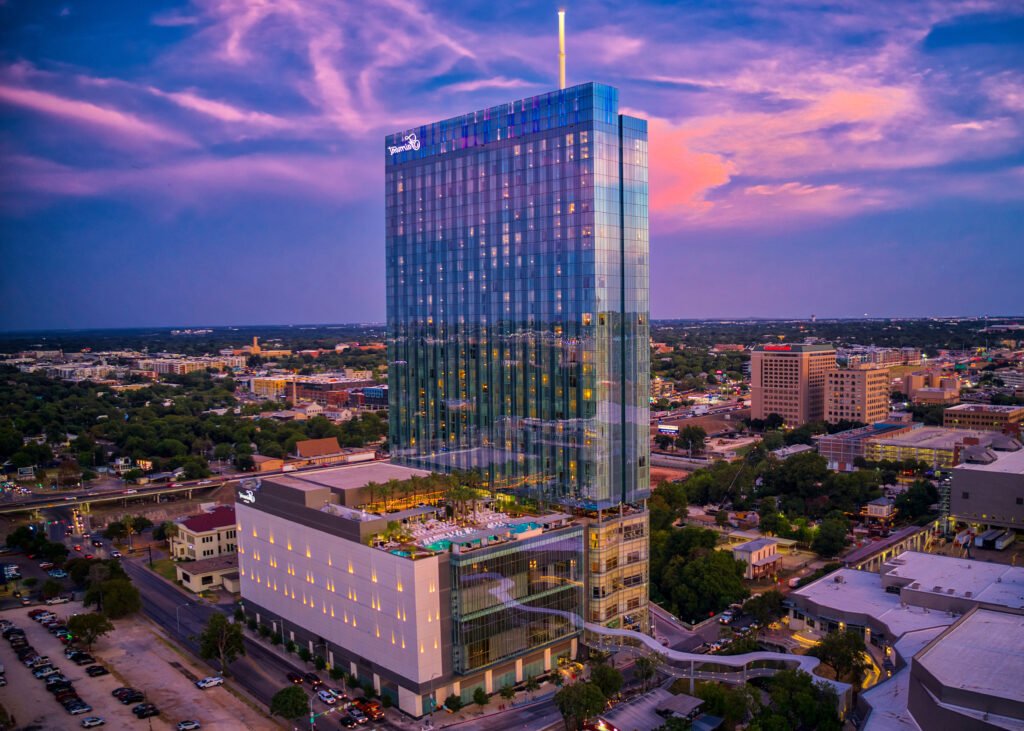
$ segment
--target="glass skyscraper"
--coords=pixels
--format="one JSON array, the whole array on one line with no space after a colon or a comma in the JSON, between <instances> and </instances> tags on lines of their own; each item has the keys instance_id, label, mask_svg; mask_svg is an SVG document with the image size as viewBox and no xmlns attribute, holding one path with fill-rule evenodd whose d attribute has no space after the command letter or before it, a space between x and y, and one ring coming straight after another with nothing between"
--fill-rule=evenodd
<instances>
[{"instance_id":1,"label":"glass skyscraper","mask_svg":"<svg viewBox=\"0 0 1024 731\"><path fill-rule=\"evenodd\" d=\"M649 377L647 121L618 113L618 90L601 84L587 83L406 130L386 137L386 236L390 446L395 462L438 471L479 468L493 488L528 494L582 510L604 512L623 504L641 505L649 495Z\"/></svg>"}]
</instances>

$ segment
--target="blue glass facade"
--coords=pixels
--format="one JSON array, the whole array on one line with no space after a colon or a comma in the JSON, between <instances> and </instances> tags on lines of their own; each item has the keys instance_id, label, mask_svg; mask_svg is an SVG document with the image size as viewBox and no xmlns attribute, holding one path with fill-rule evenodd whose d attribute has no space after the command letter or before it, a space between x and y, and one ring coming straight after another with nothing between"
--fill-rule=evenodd
<instances>
[{"instance_id":1,"label":"blue glass facade","mask_svg":"<svg viewBox=\"0 0 1024 731\"><path fill-rule=\"evenodd\" d=\"M649 382L647 140L646 121L618 114L618 90L601 84L588 83L407 130L386 137L386 234L390 444L395 462L438 471L479 468L495 488L538 494L548 500L596 509L643 501L649 494Z\"/></svg>"}]
</instances>

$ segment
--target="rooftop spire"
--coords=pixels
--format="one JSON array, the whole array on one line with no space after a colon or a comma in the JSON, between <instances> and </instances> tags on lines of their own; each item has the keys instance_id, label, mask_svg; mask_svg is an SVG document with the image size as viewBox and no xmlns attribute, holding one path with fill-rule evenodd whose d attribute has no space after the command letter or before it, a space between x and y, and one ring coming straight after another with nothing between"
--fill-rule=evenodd
<instances>
[{"instance_id":1,"label":"rooftop spire","mask_svg":"<svg viewBox=\"0 0 1024 731\"><path fill-rule=\"evenodd\" d=\"M565 50L565 10L558 10L559 26L559 89L566 89Z\"/></svg>"}]
</instances>

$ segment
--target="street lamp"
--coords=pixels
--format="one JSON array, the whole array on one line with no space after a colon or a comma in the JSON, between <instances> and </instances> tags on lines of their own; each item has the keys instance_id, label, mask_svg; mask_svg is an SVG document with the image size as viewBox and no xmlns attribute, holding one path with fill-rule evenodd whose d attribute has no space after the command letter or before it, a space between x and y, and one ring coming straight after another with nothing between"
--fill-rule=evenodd
<instances>
[{"instance_id":1,"label":"street lamp","mask_svg":"<svg viewBox=\"0 0 1024 731\"><path fill-rule=\"evenodd\" d=\"M179 635L181 634L180 625L180 609L191 606L192 602L188 602L176 607L175 612L176 616L177 634Z\"/></svg>"}]
</instances>

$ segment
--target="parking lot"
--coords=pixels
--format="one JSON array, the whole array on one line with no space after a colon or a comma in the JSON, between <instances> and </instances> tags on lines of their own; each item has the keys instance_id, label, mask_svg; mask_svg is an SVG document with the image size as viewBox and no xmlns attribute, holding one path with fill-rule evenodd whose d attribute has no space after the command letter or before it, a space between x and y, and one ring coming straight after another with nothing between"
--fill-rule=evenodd
<instances>
[{"instance_id":1,"label":"parking lot","mask_svg":"<svg viewBox=\"0 0 1024 731\"><path fill-rule=\"evenodd\" d=\"M35 724L42 729L60 731L80 728L81 719L87 716L99 716L106 720L106 728L121 729L135 728L162 731L174 729L180 720L197 719L205 729L245 730L279 728L277 722L250 707L223 686L203 691L194 686L194 680L209 674L209 670L180 655L164 643L154 628L145 620L134 618L117 620L115 632L99 640L91 651L97 662L112 671L108 676L92 677L64 656L64 645L44 628L28 617L28 608L0 611L0 618L9 620L25 631L28 642L39 654L47 655L73 684L78 695L94 709L81 716L69 716L45 688L45 681L34 678L31 671L19 661L7 641L0 641L0 661L5 666L8 684L3 693L5 705L22 728ZM146 701L157 705L160 716L139 721L132 712L132 705L123 705L110 694L115 688L129 686L144 692ZM79 603L70 603L51 608L62 618L84 610Z\"/></svg>"}]
</instances>

